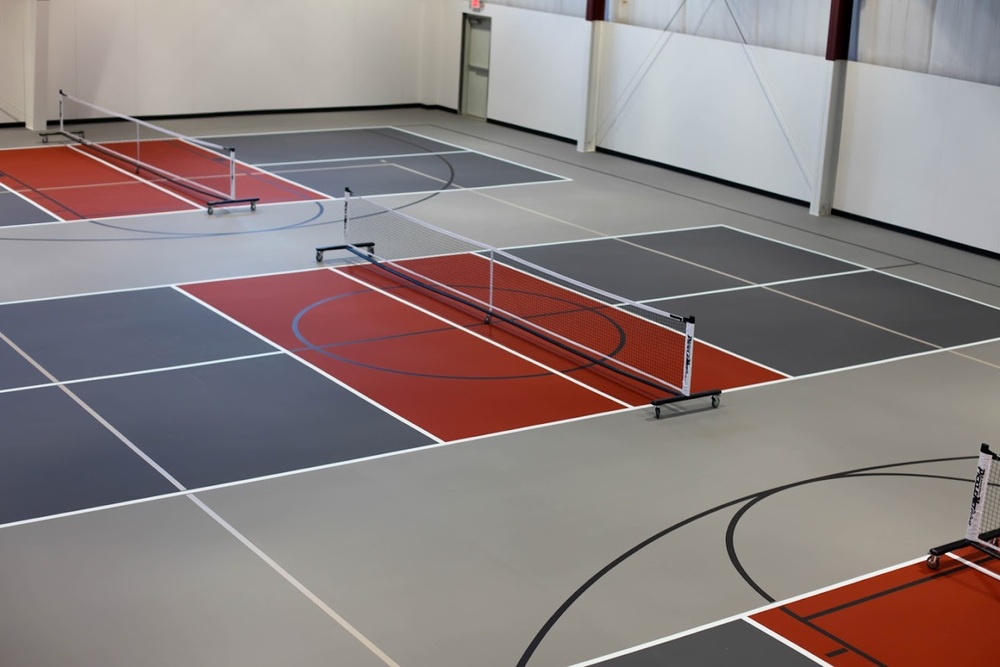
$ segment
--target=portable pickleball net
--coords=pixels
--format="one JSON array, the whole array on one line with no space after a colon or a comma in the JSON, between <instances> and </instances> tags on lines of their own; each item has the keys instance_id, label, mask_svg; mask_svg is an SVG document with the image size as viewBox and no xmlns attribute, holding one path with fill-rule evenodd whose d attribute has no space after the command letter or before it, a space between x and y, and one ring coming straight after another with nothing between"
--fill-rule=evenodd
<instances>
[{"instance_id":1,"label":"portable pickleball net","mask_svg":"<svg viewBox=\"0 0 1000 667\"><path fill-rule=\"evenodd\" d=\"M1000 457L990 449L989 445L984 443L981 447L974 480L971 504L964 538L929 550L927 564L932 569L937 569L941 556L964 547L970 546L996 558L1000 558Z\"/></svg>"},{"instance_id":2,"label":"portable pickleball net","mask_svg":"<svg viewBox=\"0 0 1000 667\"><path fill-rule=\"evenodd\" d=\"M235 149L185 135L83 100L60 90L58 131L40 133L46 144L51 136L61 136L71 141L82 152L114 168L128 171L142 177L150 183L204 207L210 215L218 207L248 205L255 211L259 197L238 197L237 192L237 163ZM87 137L84 131L70 129L74 123L95 119L114 121L126 129L117 133L129 138L106 141L95 141Z\"/></svg>"},{"instance_id":3,"label":"portable pickleball net","mask_svg":"<svg viewBox=\"0 0 1000 667\"><path fill-rule=\"evenodd\" d=\"M658 418L664 404L709 397L713 407L719 406L721 389L692 392L695 317L674 314L609 293L527 261L509 252L455 234L348 192L344 202L344 244L316 248L316 261L323 261L326 251L347 250L388 280L454 308L476 325L500 328L570 362L567 374L584 369L615 381L650 401Z\"/></svg>"}]
</instances>

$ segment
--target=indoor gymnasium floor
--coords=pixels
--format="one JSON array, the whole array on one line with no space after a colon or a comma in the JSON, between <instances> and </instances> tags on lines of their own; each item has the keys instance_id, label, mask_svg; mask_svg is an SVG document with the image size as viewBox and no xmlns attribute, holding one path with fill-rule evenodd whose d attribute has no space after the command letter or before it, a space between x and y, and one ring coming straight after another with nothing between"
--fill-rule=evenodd
<instances>
[{"instance_id":1,"label":"indoor gymnasium floor","mask_svg":"<svg viewBox=\"0 0 1000 667\"><path fill-rule=\"evenodd\" d=\"M0 662L4 667L230 665L457 667L553 667L573 665L919 664L898 651L914 639L907 615L918 613L931 646L963 642L949 592L899 598L955 580L992 614L1000 605L997 579L951 562L932 576L919 561L928 548L963 536L980 442L1000 442L995 409L1000 369L1000 263L990 258L842 218L813 218L802 206L439 111L388 110L208 118L166 122L179 132L233 142L267 193L259 208L204 211L176 204L164 210L88 176L59 182L37 136L23 129L0 129L0 242ZM460 328L433 326L386 296L371 327L359 300L375 297L342 252L316 263L314 248L342 242L343 187L394 209L622 295L698 318L694 382L725 389L719 409L703 400L668 408L661 420L640 400L594 393L476 343ZM767 611L765 606L906 563L877 578ZM874 600L884 606L850 619L837 614ZM819 634L811 638L784 627L790 617ZM88 136L115 136L115 125L88 127ZM381 344L419 328L403 347Z\"/></svg>"}]
</instances>

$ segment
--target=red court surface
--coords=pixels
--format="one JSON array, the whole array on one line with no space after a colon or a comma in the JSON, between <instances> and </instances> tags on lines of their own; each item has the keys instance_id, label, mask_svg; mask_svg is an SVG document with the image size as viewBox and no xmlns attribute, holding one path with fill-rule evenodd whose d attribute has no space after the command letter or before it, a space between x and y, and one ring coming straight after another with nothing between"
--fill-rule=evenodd
<instances>
[{"instance_id":1,"label":"red court surface","mask_svg":"<svg viewBox=\"0 0 1000 667\"><path fill-rule=\"evenodd\" d=\"M0 184L20 194L63 220L74 220L202 209L206 197L145 171L135 174L133 166L82 147L72 145L0 150ZM207 187L228 193L228 165L212 152L175 140L144 142L141 146L141 159L161 165L165 169ZM236 182L237 198L259 197L261 203L316 200L323 196L246 165L238 164ZM116 151L130 156L135 153L135 142L108 143Z\"/></svg>"},{"instance_id":2,"label":"red court surface","mask_svg":"<svg viewBox=\"0 0 1000 667\"><path fill-rule=\"evenodd\" d=\"M648 388L610 379L608 371L580 365L496 326L483 325L482 318L386 280L377 270L361 265L341 271L323 270L189 285L183 289L279 345L291 351L385 407L443 440L461 439L606 412L650 401ZM776 379L776 374L706 346L698 346L696 365L705 364L694 375L703 386L726 388ZM623 354L643 343L636 323L630 322L632 337L624 340ZM542 290L565 290L548 284L531 287L536 296ZM570 370L572 380L547 369ZM636 318L619 311L622 321ZM347 273L364 281L351 280ZM450 322L470 329L455 328Z\"/></svg>"},{"instance_id":3,"label":"red court surface","mask_svg":"<svg viewBox=\"0 0 1000 667\"><path fill-rule=\"evenodd\" d=\"M956 554L992 572L992 577L949 557L942 557L940 568L934 572L922 562L906 566L752 615L752 619L829 664L838 667L882 665L1000 665L993 628L1000 613L1000 562L985 557L974 549L965 549Z\"/></svg>"}]
</instances>

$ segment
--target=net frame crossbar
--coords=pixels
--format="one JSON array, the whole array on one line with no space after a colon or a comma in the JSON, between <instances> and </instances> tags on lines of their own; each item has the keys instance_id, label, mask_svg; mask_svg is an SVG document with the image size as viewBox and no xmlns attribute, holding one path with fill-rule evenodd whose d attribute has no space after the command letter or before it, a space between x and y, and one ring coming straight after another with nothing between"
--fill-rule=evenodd
<instances>
[{"instance_id":1,"label":"net frame crossbar","mask_svg":"<svg viewBox=\"0 0 1000 667\"><path fill-rule=\"evenodd\" d=\"M39 133L45 144L50 136L62 136L97 152L135 167L137 173L145 171L201 196L201 202L211 215L217 207L246 204L254 211L260 197L238 197L236 191L236 152L235 147L221 145L178 133L146 121L117 112L84 100L60 90L59 95L58 131ZM152 141L141 137L142 128L209 152L212 156L226 160L228 191L213 188L142 160L141 147L143 141ZM65 104L67 100L102 114L106 117L132 123L136 129L136 157L130 156L110 148L110 144L130 142L134 139L118 140L100 143L88 140L83 131L75 132L67 129Z\"/></svg>"},{"instance_id":2,"label":"net frame crossbar","mask_svg":"<svg viewBox=\"0 0 1000 667\"><path fill-rule=\"evenodd\" d=\"M399 259L392 259L379 256L373 241L358 241L316 248L316 261L321 262L326 251L345 250L398 279L483 314L485 323L502 322L570 354L665 395L650 402L660 417L660 405L703 397L712 397L712 407L718 407L721 390L691 392L691 378L693 363L695 317L678 315L627 299L576 280L515 256L500 249L478 242L367 200L361 200L373 211L358 217L389 214L429 233L446 237L469 249L463 252ZM683 337L683 358L681 362L681 381L676 384L592 348L578 340L572 339L530 321L530 317L521 316L497 305L493 297L495 269L498 265L562 289L601 308L612 308L622 315L634 318L663 331L665 335ZM406 265L404 261L452 255L478 256L489 262L489 282L486 299L478 298L423 274ZM344 217L345 242L350 240L351 212L351 194L349 190L345 196ZM679 328L673 329L664 326L656 320L669 320Z\"/></svg>"},{"instance_id":3,"label":"net frame crossbar","mask_svg":"<svg viewBox=\"0 0 1000 667\"><path fill-rule=\"evenodd\" d=\"M932 569L937 569L941 556L961 548L971 546L986 554L995 558L1000 558L1000 456L992 451L987 443L983 443L980 448L965 538L930 549L927 561L928 566Z\"/></svg>"}]
</instances>

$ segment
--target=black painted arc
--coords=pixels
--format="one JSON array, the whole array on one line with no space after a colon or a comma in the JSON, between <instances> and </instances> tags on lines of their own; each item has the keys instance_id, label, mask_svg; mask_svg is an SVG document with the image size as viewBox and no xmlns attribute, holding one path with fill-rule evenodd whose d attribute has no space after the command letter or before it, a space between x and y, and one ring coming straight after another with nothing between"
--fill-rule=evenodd
<instances>
[{"instance_id":1,"label":"black painted arc","mask_svg":"<svg viewBox=\"0 0 1000 667\"><path fill-rule=\"evenodd\" d=\"M660 539L690 524L723 510L751 500L763 494L772 495L779 492L814 483L856 474L909 466L976 459L971 456L954 456L901 462L871 466L819 476L781 485L743 496L712 507L675 523L644 540L614 559L592 576L564 601L543 625L532 639L517 663L517 667L526 667L540 644L559 620L582 595L605 576L629 558Z\"/></svg>"}]
</instances>

